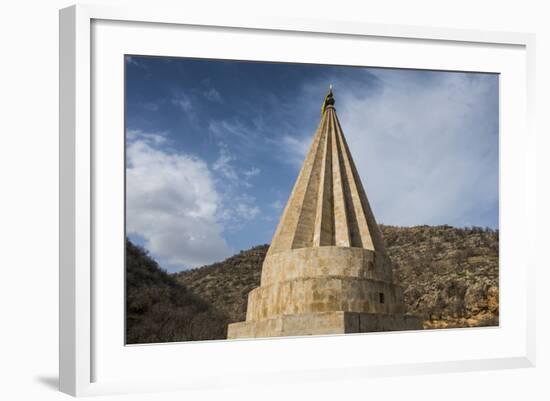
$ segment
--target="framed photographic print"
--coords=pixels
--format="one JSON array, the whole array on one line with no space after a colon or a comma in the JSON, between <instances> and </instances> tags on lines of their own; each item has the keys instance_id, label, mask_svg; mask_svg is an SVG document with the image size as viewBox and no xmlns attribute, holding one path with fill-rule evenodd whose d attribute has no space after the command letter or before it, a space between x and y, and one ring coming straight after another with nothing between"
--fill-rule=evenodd
<instances>
[{"instance_id":1,"label":"framed photographic print","mask_svg":"<svg viewBox=\"0 0 550 401\"><path fill-rule=\"evenodd\" d=\"M243 384L251 380L268 383L347 376L364 377L411 372L457 371L528 366L534 364L532 257L530 253L534 197L533 135L529 128L533 86L532 35L284 19L219 20L150 10L76 6L60 11L61 115L60 390L76 395L197 388Z\"/></svg>"}]
</instances>

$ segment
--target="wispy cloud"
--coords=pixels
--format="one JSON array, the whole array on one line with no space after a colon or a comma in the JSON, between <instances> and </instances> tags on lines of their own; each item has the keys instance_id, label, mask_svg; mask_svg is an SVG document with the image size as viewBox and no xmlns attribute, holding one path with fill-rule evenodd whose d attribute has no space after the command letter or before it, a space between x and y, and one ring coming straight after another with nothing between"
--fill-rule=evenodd
<instances>
[{"instance_id":1,"label":"wispy cloud","mask_svg":"<svg viewBox=\"0 0 550 401\"><path fill-rule=\"evenodd\" d=\"M212 166L213 171L217 172L226 181L226 186L230 185L234 187L238 187L243 186L250 189L252 186L252 179L261 173L261 169L254 166L247 168L238 166L237 164L239 160L235 154L230 151L228 145L224 142L218 142L218 156Z\"/></svg>"},{"instance_id":2,"label":"wispy cloud","mask_svg":"<svg viewBox=\"0 0 550 401\"><path fill-rule=\"evenodd\" d=\"M192 111L193 107L190 98L186 93L182 91L177 91L179 92L175 92L172 98L171 103L179 107L183 111L188 113Z\"/></svg>"},{"instance_id":3,"label":"wispy cloud","mask_svg":"<svg viewBox=\"0 0 550 401\"><path fill-rule=\"evenodd\" d=\"M383 83L383 90L358 96L343 88L336 92L338 113L355 161L379 221L400 225L435 224L468 225L472 224L495 225L498 221L487 219L485 215L499 216L493 210L498 207L498 95L498 80L494 77L455 73L424 73L416 76L410 72L389 70L381 70L376 73Z\"/></svg>"},{"instance_id":4,"label":"wispy cloud","mask_svg":"<svg viewBox=\"0 0 550 401\"><path fill-rule=\"evenodd\" d=\"M145 110L155 112L159 110L159 104L154 102L146 102L142 103L143 110L144 108Z\"/></svg>"},{"instance_id":5,"label":"wispy cloud","mask_svg":"<svg viewBox=\"0 0 550 401\"><path fill-rule=\"evenodd\" d=\"M161 146L166 144L166 138L160 134L137 131L127 131L127 155L128 163L126 173L127 191L127 230L129 234L135 234L144 238L148 249L163 264L191 267L216 261L231 254L231 250L222 235L223 227L217 219L221 202L220 196L216 191L212 176L205 162L193 156L168 151Z\"/></svg>"},{"instance_id":6,"label":"wispy cloud","mask_svg":"<svg viewBox=\"0 0 550 401\"><path fill-rule=\"evenodd\" d=\"M248 128L241 122L235 119L230 120L218 120L210 121L208 125L209 131L217 138L223 140L227 140L228 137L232 137L234 141L235 139L243 143L249 143L257 137L257 133Z\"/></svg>"},{"instance_id":7,"label":"wispy cloud","mask_svg":"<svg viewBox=\"0 0 550 401\"><path fill-rule=\"evenodd\" d=\"M260 211L259 207L250 205L245 203L240 203L236 206L235 211L239 217L248 220L254 219L259 213Z\"/></svg>"},{"instance_id":8,"label":"wispy cloud","mask_svg":"<svg viewBox=\"0 0 550 401\"><path fill-rule=\"evenodd\" d=\"M125 56L125 60L127 64L132 65L138 66L145 69L147 68L146 64L143 63L139 61L134 57L130 56Z\"/></svg>"},{"instance_id":9,"label":"wispy cloud","mask_svg":"<svg viewBox=\"0 0 550 401\"><path fill-rule=\"evenodd\" d=\"M313 136L313 132L310 137L304 136L294 136L286 135L282 136L278 142L279 145L282 149L285 155L284 160L292 164L297 167L301 167L305 159L306 155L311 143Z\"/></svg>"},{"instance_id":10,"label":"wispy cloud","mask_svg":"<svg viewBox=\"0 0 550 401\"><path fill-rule=\"evenodd\" d=\"M203 96L208 100L212 102L221 102L222 100L221 94L214 88L211 88L203 92Z\"/></svg>"},{"instance_id":11,"label":"wispy cloud","mask_svg":"<svg viewBox=\"0 0 550 401\"><path fill-rule=\"evenodd\" d=\"M227 145L223 143L218 143L219 151L218 157L213 165L213 170L220 173L223 178L235 181L239 179L237 172L237 170L233 164L233 163L237 158L229 152Z\"/></svg>"},{"instance_id":12,"label":"wispy cloud","mask_svg":"<svg viewBox=\"0 0 550 401\"><path fill-rule=\"evenodd\" d=\"M126 139L131 142L137 141L141 141L145 144L156 146L166 143L167 141L166 133L162 132L160 133L152 132L154 133L148 132L144 132L140 130L126 130Z\"/></svg>"},{"instance_id":13,"label":"wispy cloud","mask_svg":"<svg viewBox=\"0 0 550 401\"><path fill-rule=\"evenodd\" d=\"M225 227L229 230L233 230L243 227L243 223L256 217L260 210L256 202L256 198L246 193L252 186L251 179L259 174L261 170L255 167L244 169L237 166L237 158L229 149L228 145L223 142L218 142L218 156L212 166L212 170L217 174L215 180L217 187L222 195L222 208L220 215Z\"/></svg>"},{"instance_id":14,"label":"wispy cloud","mask_svg":"<svg viewBox=\"0 0 550 401\"><path fill-rule=\"evenodd\" d=\"M330 79L335 85L336 108L353 156L378 220L389 224L406 225L424 224L481 225L498 226L498 81L495 76L461 73L446 73L379 69L366 71L364 80L337 78ZM279 148L284 160L297 168L301 166L311 143L316 127L311 125L308 131L282 135L273 143ZM295 112L299 113L326 82L308 82L297 97L303 103L295 105Z\"/></svg>"},{"instance_id":15,"label":"wispy cloud","mask_svg":"<svg viewBox=\"0 0 550 401\"><path fill-rule=\"evenodd\" d=\"M248 179L252 177L257 176L261 171L260 169L256 167L252 167L252 168L243 171L243 175Z\"/></svg>"},{"instance_id":16,"label":"wispy cloud","mask_svg":"<svg viewBox=\"0 0 550 401\"><path fill-rule=\"evenodd\" d=\"M176 215L176 220L188 214L193 218L198 203L216 206L209 213L211 220L191 220L181 223L185 228L214 224L211 235L219 250L223 241L236 249L244 249L261 241L270 241L265 233L273 230L308 150L320 119L320 106L329 84L334 84L337 111L354 159L378 221L386 224L409 225L421 224L482 225L498 226L498 77L485 75L386 69L373 69L234 62L222 74L219 62L171 59L170 63L160 63L157 58L137 58L126 62L131 69L128 102L128 125L144 129L129 136L129 143L147 145L143 152L151 157L147 163L159 175L166 166L166 173L181 175L202 183L198 188L183 181L166 182L155 178L171 200L173 190L184 200L179 202L187 213ZM162 215L154 208L150 214L142 207L138 215L143 232L152 232ZM186 253L173 245L174 257ZM148 69L137 68L133 61L143 63ZM136 188L141 197L147 199L144 189ZM160 151L164 158L152 159ZM184 231L175 234L185 237Z\"/></svg>"}]
</instances>

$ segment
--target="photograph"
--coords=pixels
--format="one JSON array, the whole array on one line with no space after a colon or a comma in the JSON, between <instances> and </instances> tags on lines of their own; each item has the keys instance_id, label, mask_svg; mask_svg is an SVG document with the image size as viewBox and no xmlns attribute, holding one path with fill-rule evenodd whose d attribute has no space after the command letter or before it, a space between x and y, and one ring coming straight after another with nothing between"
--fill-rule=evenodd
<instances>
[{"instance_id":1,"label":"photograph","mask_svg":"<svg viewBox=\"0 0 550 401\"><path fill-rule=\"evenodd\" d=\"M546 118L550 95L550 26L545 6L528 2L476 1L449 4L431 0L352 1L303 0L257 1L104 0L94 1L32 1L3 3L2 46L3 143L0 150L2 201L2 332L0 401L67 401L68 397L102 401L350 401L358 398L436 401L499 400L549 400L550 322L545 313L550 299L547 246L550 229L550 118Z\"/></svg>"},{"instance_id":2,"label":"photograph","mask_svg":"<svg viewBox=\"0 0 550 401\"><path fill-rule=\"evenodd\" d=\"M489 327L499 327L499 73L428 70L365 66L190 58L128 54L124 55L125 129L125 345L134 344L308 336Z\"/></svg>"}]
</instances>

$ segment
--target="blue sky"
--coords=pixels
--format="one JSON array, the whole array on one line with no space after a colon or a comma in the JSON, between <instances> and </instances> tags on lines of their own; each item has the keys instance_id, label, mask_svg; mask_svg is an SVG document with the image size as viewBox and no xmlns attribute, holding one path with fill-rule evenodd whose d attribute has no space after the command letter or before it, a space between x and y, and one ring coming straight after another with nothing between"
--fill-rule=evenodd
<instances>
[{"instance_id":1,"label":"blue sky","mask_svg":"<svg viewBox=\"0 0 550 401\"><path fill-rule=\"evenodd\" d=\"M391 225L447 224L455 226L487 226L498 229L498 75L353 67L126 56L127 233L132 240L146 247L165 269L174 271L218 261L239 251L261 243L269 243L320 119L320 107L329 85L333 83L337 112L378 222Z\"/></svg>"}]
</instances>

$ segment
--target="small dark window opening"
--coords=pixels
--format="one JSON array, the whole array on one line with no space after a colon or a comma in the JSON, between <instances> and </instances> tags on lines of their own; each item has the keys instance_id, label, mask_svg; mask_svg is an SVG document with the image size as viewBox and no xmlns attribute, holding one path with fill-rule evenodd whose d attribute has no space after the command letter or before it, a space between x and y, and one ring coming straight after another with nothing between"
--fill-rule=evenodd
<instances>
[{"instance_id":1,"label":"small dark window opening","mask_svg":"<svg viewBox=\"0 0 550 401\"><path fill-rule=\"evenodd\" d=\"M384 297L384 293L379 293L379 300L380 304L384 304L385 299Z\"/></svg>"}]
</instances>

